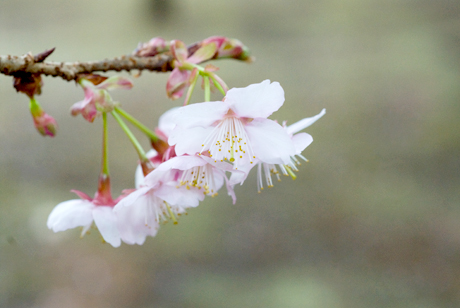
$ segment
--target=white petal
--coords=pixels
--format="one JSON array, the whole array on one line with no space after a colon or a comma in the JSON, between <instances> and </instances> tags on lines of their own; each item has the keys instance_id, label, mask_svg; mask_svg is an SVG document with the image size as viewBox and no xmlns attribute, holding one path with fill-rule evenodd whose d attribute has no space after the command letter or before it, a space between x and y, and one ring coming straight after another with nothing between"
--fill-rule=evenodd
<instances>
[{"instance_id":1,"label":"white petal","mask_svg":"<svg viewBox=\"0 0 460 308\"><path fill-rule=\"evenodd\" d=\"M284 91L278 82L270 83L270 80L266 80L258 84L252 84L245 88L234 88L229 90L224 101L229 104L232 111L234 111L239 117L258 118L266 118L279 109L284 104Z\"/></svg>"},{"instance_id":2,"label":"white petal","mask_svg":"<svg viewBox=\"0 0 460 308\"><path fill-rule=\"evenodd\" d=\"M122 207L117 210L117 223L121 238L125 243L133 245L134 244L142 245L144 243L147 236L155 236L159 227L159 225L156 219L156 214L153 209L155 200L152 200L153 195L148 194L140 197L135 205L130 207Z\"/></svg>"},{"instance_id":3,"label":"white petal","mask_svg":"<svg viewBox=\"0 0 460 308\"><path fill-rule=\"evenodd\" d=\"M158 128L167 136L169 136L171 132L174 128L177 125L174 123L174 119L179 108L175 107L165 112L159 119L159 124Z\"/></svg>"},{"instance_id":4,"label":"white petal","mask_svg":"<svg viewBox=\"0 0 460 308\"><path fill-rule=\"evenodd\" d=\"M118 230L115 214L112 207L108 206L97 206L93 211L94 221L100 233L106 242L110 244L114 247L119 247L121 244L121 239L120 234Z\"/></svg>"},{"instance_id":5,"label":"white petal","mask_svg":"<svg viewBox=\"0 0 460 308\"><path fill-rule=\"evenodd\" d=\"M232 172L232 174L229 181L231 186L232 185L240 184L242 185L246 179L251 169L258 164L258 160L254 160L253 164L248 163L237 167L239 172Z\"/></svg>"},{"instance_id":6,"label":"white petal","mask_svg":"<svg viewBox=\"0 0 460 308\"><path fill-rule=\"evenodd\" d=\"M288 133L289 134L293 134L302 130L311 125L324 115L326 113L326 109L322 109L322 111L317 115L312 117L306 118L303 119L291 125L290 125L286 128Z\"/></svg>"},{"instance_id":7,"label":"white petal","mask_svg":"<svg viewBox=\"0 0 460 308\"><path fill-rule=\"evenodd\" d=\"M174 121L175 124L181 127L187 128L196 126L207 127L211 125L215 122L223 118L227 114L229 107L227 103L220 101L215 102L209 102L199 103L181 107L175 112Z\"/></svg>"},{"instance_id":8,"label":"white petal","mask_svg":"<svg viewBox=\"0 0 460 308\"><path fill-rule=\"evenodd\" d=\"M116 212L122 208L131 206L142 196L148 193L152 188L150 187L144 186L134 191L127 196L120 200L114 208L115 213Z\"/></svg>"},{"instance_id":9,"label":"white petal","mask_svg":"<svg viewBox=\"0 0 460 308\"><path fill-rule=\"evenodd\" d=\"M206 139L213 131L213 127L204 128L202 127L197 127L184 129L177 126L172 132L170 136L168 141L170 145L176 145L175 150L176 154L179 156L186 154L193 155L202 151L203 143Z\"/></svg>"},{"instance_id":10,"label":"white petal","mask_svg":"<svg viewBox=\"0 0 460 308\"><path fill-rule=\"evenodd\" d=\"M184 156L177 156L167 161L166 161L156 168L159 170L168 170L172 169L185 170L190 169L197 166L203 166L208 163L199 156L191 155L186 155Z\"/></svg>"},{"instance_id":11,"label":"white petal","mask_svg":"<svg viewBox=\"0 0 460 308\"><path fill-rule=\"evenodd\" d=\"M93 219L92 210L95 206L92 202L85 200L77 199L66 201L57 205L50 214L48 218L47 224L48 228L56 232L62 231L80 226L85 227L91 225Z\"/></svg>"},{"instance_id":12,"label":"white petal","mask_svg":"<svg viewBox=\"0 0 460 308\"><path fill-rule=\"evenodd\" d=\"M200 201L204 200L203 189L199 190L195 187L191 187L188 189L184 186L176 187L177 183L172 183L169 185L162 185L155 193L155 195L164 200L169 204L173 206L180 206L185 208L190 207L197 207Z\"/></svg>"},{"instance_id":13,"label":"white petal","mask_svg":"<svg viewBox=\"0 0 460 308\"><path fill-rule=\"evenodd\" d=\"M284 128L274 121L267 119L255 119L255 120L247 124L245 128L255 155L257 159L264 163L277 164L288 164L290 161L290 157L295 155L296 150L291 139Z\"/></svg>"},{"instance_id":14,"label":"white petal","mask_svg":"<svg viewBox=\"0 0 460 308\"><path fill-rule=\"evenodd\" d=\"M313 142L313 140L312 136L306 133L298 133L292 137L292 140L296 149L296 154L301 154L302 151L309 145Z\"/></svg>"}]
</instances>

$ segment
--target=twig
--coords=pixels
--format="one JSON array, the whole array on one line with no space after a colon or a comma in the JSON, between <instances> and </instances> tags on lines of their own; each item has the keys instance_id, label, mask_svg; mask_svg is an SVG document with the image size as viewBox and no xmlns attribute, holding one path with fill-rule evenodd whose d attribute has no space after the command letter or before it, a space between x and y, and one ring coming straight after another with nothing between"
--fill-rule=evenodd
<instances>
[{"instance_id":1,"label":"twig","mask_svg":"<svg viewBox=\"0 0 460 308\"><path fill-rule=\"evenodd\" d=\"M39 62L35 60L33 55L29 53L21 57L8 55L4 56L0 55L0 73L6 75L15 75L19 73L39 74L56 77L60 77L68 81L76 79L78 74L87 74L99 71L105 72L110 71L116 71L147 70L161 72L172 71L172 55L166 53L157 55L152 57L137 57L129 55L119 57L112 59L108 59L100 61L82 62Z\"/></svg>"}]
</instances>

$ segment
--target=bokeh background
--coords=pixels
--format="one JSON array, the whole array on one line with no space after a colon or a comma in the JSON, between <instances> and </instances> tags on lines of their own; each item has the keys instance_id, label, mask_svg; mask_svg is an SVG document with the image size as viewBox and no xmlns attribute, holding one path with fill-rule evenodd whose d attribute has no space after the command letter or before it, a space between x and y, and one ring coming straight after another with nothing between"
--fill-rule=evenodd
<instances>
[{"instance_id":1,"label":"bokeh background","mask_svg":"<svg viewBox=\"0 0 460 308\"><path fill-rule=\"evenodd\" d=\"M57 47L49 61L99 60L130 53L138 44L156 36L192 43L215 34L238 38L249 46L257 60L252 65L231 60L215 62L221 69L219 75L232 87L241 87L267 79L279 81L286 91L286 103L272 118L292 123L327 108L327 114L307 130L316 140L303 153L311 162L302 165L296 181L287 178L258 195L254 173L237 191L238 200L235 206L225 194L209 199L180 219L179 225L166 224L142 246L123 245L116 249L102 242L97 230L79 240L79 229L55 234L46 228L47 216L57 203L76 197L68 191L75 189L94 194L100 165L101 120L91 124L69 115L69 107L84 95L73 83L47 77L39 102L61 125L55 139L40 137L33 127L26 96L15 93L11 77L0 76L0 307L298 307L399 307L410 308L459 307L460 303L460 85L460 2L456 0L360 0L216 1L170 0L0 1L0 54L19 55ZM165 89L167 75L144 72L131 91L113 91L113 96L128 111L153 128L164 111L183 102L166 100ZM137 155L113 120L110 124L110 163L114 194L132 186Z\"/></svg>"}]
</instances>

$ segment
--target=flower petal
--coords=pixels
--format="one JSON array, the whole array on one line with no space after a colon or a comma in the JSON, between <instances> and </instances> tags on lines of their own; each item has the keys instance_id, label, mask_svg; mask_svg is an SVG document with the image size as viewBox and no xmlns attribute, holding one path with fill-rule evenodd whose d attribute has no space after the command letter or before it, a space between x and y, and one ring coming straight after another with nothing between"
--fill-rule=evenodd
<instances>
[{"instance_id":1,"label":"flower petal","mask_svg":"<svg viewBox=\"0 0 460 308\"><path fill-rule=\"evenodd\" d=\"M322 111L318 114L314 116L313 117L305 118L293 124L289 125L286 129L288 133L289 134L293 134L298 132L308 127L318 120L320 118L326 113L326 109L322 109Z\"/></svg>"},{"instance_id":2,"label":"flower petal","mask_svg":"<svg viewBox=\"0 0 460 308\"><path fill-rule=\"evenodd\" d=\"M228 91L225 100L229 104L231 109L240 117L257 118L266 118L279 109L284 104L284 91L278 82L270 83L270 80L266 80L258 84L253 84L243 88L233 88Z\"/></svg>"},{"instance_id":3,"label":"flower petal","mask_svg":"<svg viewBox=\"0 0 460 308\"><path fill-rule=\"evenodd\" d=\"M172 41L171 42L170 49L172 52L175 59L182 64L183 63L185 62L188 56L188 51L187 47L182 41L178 40L174 40Z\"/></svg>"},{"instance_id":4,"label":"flower petal","mask_svg":"<svg viewBox=\"0 0 460 308\"><path fill-rule=\"evenodd\" d=\"M172 169L185 170L190 169L197 166L203 166L208 163L201 158L201 157L193 155L187 155L183 156L178 156L166 161L159 166L158 166L157 170L168 170Z\"/></svg>"},{"instance_id":5,"label":"flower petal","mask_svg":"<svg viewBox=\"0 0 460 308\"><path fill-rule=\"evenodd\" d=\"M187 128L196 126L207 127L211 125L215 122L222 119L227 113L229 109L229 105L225 102L220 101L218 102L207 102L194 104L182 107L179 108L174 118L174 123L180 127Z\"/></svg>"},{"instance_id":6,"label":"flower petal","mask_svg":"<svg viewBox=\"0 0 460 308\"><path fill-rule=\"evenodd\" d=\"M120 76L112 76L96 86L97 89L103 89L107 90L118 89L130 89L133 87L133 83L128 79Z\"/></svg>"},{"instance_id":7,"label":"flower petal","mask_svg":"<svg viewBox=\"0 0 460 308\"><path fill-rule=\"evenodd\" d=\"M153 194L149 193L139 197L135 205L130 207L124 206L116 209L118 230L123 241L128 244L136 244L141 245L144 243L147 236L155 236L159 228L159 224L156 220L155 206L155 202Z\"/></svg>"},{"instance_id":8,"label":"flower petal","mask_svg":"<svg viewBox=\"0 0 460 308\"><path fill-rule=\"evenodd\" d=\"M175 68L171 73L167 81L166 88L167 96L172 99L177 99L181 97L182 96L186 86L190 73L190 72L185 70L181 70L177 68Z\"/></svg>"},{"instance_id":9,"label":"flower petal","mask_svg":"<svg viewBox=\"0 0 460 308\"><path fill-rule=\"evenodd\" d=\"M199 190L192 186L189 190L184 186L176 187L177 183L172 181L172 185L163 185L156 191L155 195L164 200L168 203L173 206L178 206L186 208L191 207L197 207L200 201L204 200L205 195L203 194L203 190Z\"/></svg>"},{"instance_id":10,"label":"flower petal","mask_svg":"<svg viewBox=\"0 0 460 308\"><path fill-rule=\"evenodd\" d=\"M292 141L284 128L274 121L267 119L260 119L260 118L252 121L245 126L246 131L250 141L254 154L258 160L265 163L276 164L289 164L291 156L295 155L296 150Z\"/></svg>"},{"instance_id":11,"label":"flower petal","mask_svg":"<svg viewBox=\"0 0 460 308\"><path fill-rule=\"evenodd\" d=\"M170 145L175 145L175 151L178 156L182 155L187 154L193 155L202 151L203 143L213 130L213 127L204 128L202 127L197 127L185 129L177 127L172 131L168 141Z\"/></svg>"},{"instance_id":12,"label":"flower petal","mask_svg":"<svg viewBox=\"0 0 460 308\"><path fill-rule=\"evenodd\" d=\"M205 44L195 51L192 56L189 57L186 61L189 63L197 64L203 62L212 58L216 52L217 51L217 47L215 42L212 42Z\"/></svg>"},{"instance_id":13,"label":"flower petal","mask_svg":"<svg viewBox=\"0 0 460 308\"><path fill-rule=\"evenodd\" d=\"M112 207L108 206L97 206L93 211L94 221L100 233L106 242L110 244L114 247L119 247L121 244L121 239L120 234L118 230L115 214Z\"/></svg>"},{"instance_id":14,"label":"flower petal","mask_svg":"<svg viewBox=\"0 0 460 308\"><path fill-rule=\"evenodd\" d=\"M301 154L302 151L309 145L313 142L313 140L312 136L306 133L298 133L292 137L292 140L296 149L296 154Z\"/></svg>"},{"instance_id":15,"label":"flower petal","mask_svg":"<svg viewBox=\"0 0 460 308\"><path fill-rule=\"evenodd\" d=\"M148 193L152 188L153 187L140 187L140 188L132 192L118 202L114 208L114 211L117 212L120 208L132 206L140 197Z\"/></svg>"},{"instance_id":16,"label":"flower petal","mask_svg":"<svg viewBox=\"0 0 460 308\"><path fill-rule=\"evenodd\" d=\"M174 122L174 119L179 108L175 107L167 111L162 115L161 115L159 119L159 123L158 127L165 136L169 136L176 125Z\"/></svg>"},{"instance_id":17,"label":"flower petal","mask_svg":"<svg viewBox=\"0 0 460 308\"><path fill-rule=\"evenodd\" d=\"M80 226L84 226L83 227L91 225L93 219L92 210L95 206L92 202L85 200L75 199L63 202L57 205L50 214L48 218L47 224L48 228L56 232L62 231Z\"/></svg>"}]
</instances>

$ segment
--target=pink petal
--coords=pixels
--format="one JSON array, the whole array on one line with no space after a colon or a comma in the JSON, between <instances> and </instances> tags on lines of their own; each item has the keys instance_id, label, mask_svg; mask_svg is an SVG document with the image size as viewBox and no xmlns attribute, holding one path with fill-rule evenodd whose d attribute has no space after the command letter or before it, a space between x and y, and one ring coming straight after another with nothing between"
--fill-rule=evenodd
<instances>
[{"instance_id":1,"label":"pink petal","mask_svg":"<svg viewBox=\"0 0 460 308\"><path fill-rule=\"evenodd\" d=\"M86 200L91 202L92 200L93 199L86 194L80 191L76 190L71 190L71 192L75 193L75 194L81 198L81 199Z\"/></svg>"},{"instance_id":2,"label":"pink petal","mask_svg":"<svg viewBox=\"0 0 460 308\"><path fill-rule=\"evenodd\" d=\"M229 105L225 102L220 101L216 102L207 102L194 104L182 107L179 108L175 116L174 123L180 127L187 128L196 126L207 127L211 125L215 122L222 119L227 113L229 109Z\"/></svg>"},{"instance_id":3,"label":"pink petal","mask_svg":"<svg viewBox=\"0 0 460 308\"><path fill-rule=\"evenodd\" d=\"M284 104L284 91L278 82L270 83L270 80L266 80L258 84L253 84L243 88L236 88L230 89L227 93L225 101L229 104L231 109L240 117L257 118L266 118L279 109Z\"/></svg>"},{"instance_id":4,"label":"pink petal","mask_svg":"<svg viewBox=\"0 0 460 308\"><path fill-rule=\"evenodd\" d=\"M245 126L247 134L251 143L252 148L257 159L264 163L277 164L288 164L290 161L290 157L296 155L296 150L292 141L284 128L274 121L267 119L260 119L260 118L252 121Z\"/></svg>"},{"instance_id":5,"label":"pink petal","mask_svg":"<svg viewBox=\"0 0 460 308\"><path fill-rule=\"evenodd\" d=\"M107 90L118 89L131 89L133 86L132 82L128 79L120 76L112 76L96 86L97 89L103 89Z\"/></svg>"},{"instance_id":6,"label":"pink petal","mask_svg":"<svg viewBox=\"0 0 460 308\"><path fill-rule=\"evenodd\" d=\"M322 111L318 114L312 117L306 118L303 119L295 123L288 126L287 129L288 134L293 134L298 132L308 127L318 120L320 118L326 113L326 109L322 109Z\"/></svg>"},{"instance_id":7,"label":"pink petal","mask_svg":"<svg viewBox=\"0 0 460 308\"><path fill-rule=\"evenodd\" d=\"M185 88L190 74L190 71L182 70L175 68L171 73L167 81L166 87L166 91L169 98L174 99L180 98L183 94Z\"/></svg>"},{"instance_id":8,"label":"pink petal","mask_svg":"<svg viewBox=\"0 0 460 308\"><path fill-rule=\"evenodd\" d=\"M128 244L136 244L141 245L144 243L147 236L155 236L159 227L158 221L157 223L156 219L154 194L149 194L141 196L133 207L121 207L116 210L117 220L117 224L120 235L123 241ZM161 202L161 201L158 197L156 201Z\"/></svg>"},{"instance_id":9,"label":"pink petal","mask_svg":"<svg viewBox=\"0 0 460 308\"><path fill-rule=\"evenodd\" d=\"M220 171L223 173L223 177L225 180L226 185L227 193L232 199L233 204L237 203L236 202L236 195L234 191L233 186L229 180L225 175L223 171Z\"/></svg>"},{"instance_id":10,"label":"pink petal","mask_svg":"<svg viewBox=\"0 0 460 308\"><path fill-rule=\"evenodd\" d=\"M183 63L187 60L188 54L187 46L181 41L179 40L172 40L171 43L170 48L172 52L175 59L181 63Z\"/></svg>"},{"instance_id":11,"label":"pink petal","mask_svg":"<svg viewBox=\"0 0 460 308\"><path fill-rule=\"evenodd\" d=\"M296 154L301 154L302 151L309 145L313 142L313 140L312 136L306 133L298 133L292 137L292 140L296 149Z\"/></svg>"},{"instance_id":12,"label":"pink petal","mask_svg":"<svg viewBox=\"0 0 460 308\"><path fill-rule=\"evenodd\" d=\"M203 166L207 164L208 163L201 158L202 157L191 155L186 155L184 156L178 156L166 161L160 165L157 169L160 170L169 170L174 169L183 170L187 170L197 166Z\"/></svg>"},{"instance_id":13,"label":"pink petal","mask_svg":"<svg viewBox=\"0 0 460 308\"><path fill-rule=\"evenodd\" d=\"M252 165L249 163L244 165L240 165L237 170L241 172L232 172L229 182L231 186L238 184L242 185L246 179L250 171L258 162L258 160L255 160Z\"/></svg>"},{"instance_id":14,"label":"pink petal","mask_svg":"<svg viewBox=\"0 0 460 308\"><path fill-rule=\"evenodd\" d=\"M197 127L185 129L178 127L176 127L172 132L168 141L170 145L175 145L175 151L178 156L182 155L187 154L193 155L201 152L203 147L203 143L207 137L212 132L214 128L212 127L205 128L201 127Z\"/></svg>"},{"instance_id":15,"label":"pink petal","mask_svg":"<svg viewBox=\"0 0 460 308\"><path fill-rule=\"evenodd\" d=\"M129 207L136 203L139 198L148 193L151 188L152 187L142 187L134 191L127 196L120 200L114 208L115 213L116 212L120 209L124 207Z\"/></svg>"},{"instance_id":16,"label":"pink petal","mask_svg":"<svg viewBox=\"0 0 460 308\"><path fill-rule=\"evenodd\" d=\"M173 120L174 120L176 114L179 108L175 107L167 111L162 115L160 116L159 121L159 125L158 127L165 136L169 136L171 132L174 128L176 125Z\"/></svg>"},{"instance_id":17,"label":"pink petal","mask_svg":"<svg viewBox=\"0 0 460 308\"><path fill-rule=\"evenodd\" d=\"M120 234L117 227L116 217L112 207L106 206L97 206L93 211L94 221L100 233L106 242L110 244L114 247L119 247L121 244L121 239Z\"/></svg>"},{"instance_id":18,"label":"pink petal","mask_svg":"<svg viewBox=\"0 0 460 308\"><path fill-rule=\"evenodd\" d=\"M95 206L91 202L86 200L75 199L73 200L66 201L57 205L50 214L48 218L47 224L48 228L56 232L62 231L80 226L87 227L85 226L90 226L93 220L92 210Z\"/></svg>"},{"instance_id":19,"label":"pink petal","mask_svg":"<svg viewBox=\"0 0 460 308\"><path fill-rule=\"evenodd\" d=\"M204 200L205 195L203 194L203 190L199 190L194 187L188 189L184 186L176 187L177 183L172 184L174 185L163 185L157 190L155 194L160 198L164 200L168 203L173 206L190 207L197 207L200 201Z\"/></svg>"}]
</instances>

